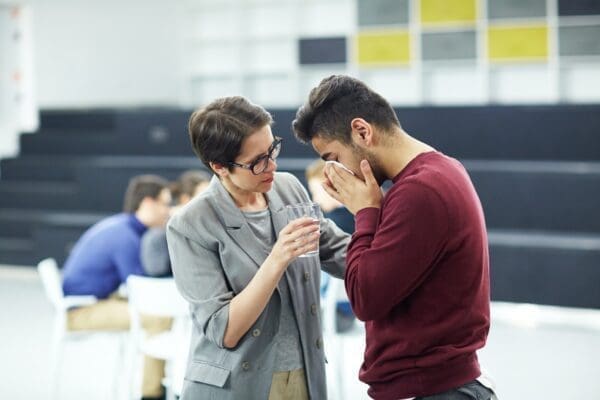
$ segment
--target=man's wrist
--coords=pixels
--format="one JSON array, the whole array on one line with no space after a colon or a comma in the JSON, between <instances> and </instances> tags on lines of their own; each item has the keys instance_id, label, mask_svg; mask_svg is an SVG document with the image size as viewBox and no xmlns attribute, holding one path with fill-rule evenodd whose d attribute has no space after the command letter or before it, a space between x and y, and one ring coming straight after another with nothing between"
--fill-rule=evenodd
<instances>
[{"instance_id":1,"label":"man's wrist","mask_svg":"<svg viewBox=\"0 0 600 400\"><path fill-rule=\"evenodd\" d=\"M357 215L360 211L373 208L380 209L381 207L380 205L368 204L369 205L365 205L358 209L357 209L356 213Z\"/></svg>"},{"instance_id":2,"label":"man's wrist","mask_svg":"<svg viewBox=\"0 0 600 400\"><path fill-rule=\"evenodd\" d=\"M358 211L355 215L355 226L357 231L360 228L369 230L375 230L377 226L380 212L379 207L366 207Z\"/></svg>"}]
</instances>

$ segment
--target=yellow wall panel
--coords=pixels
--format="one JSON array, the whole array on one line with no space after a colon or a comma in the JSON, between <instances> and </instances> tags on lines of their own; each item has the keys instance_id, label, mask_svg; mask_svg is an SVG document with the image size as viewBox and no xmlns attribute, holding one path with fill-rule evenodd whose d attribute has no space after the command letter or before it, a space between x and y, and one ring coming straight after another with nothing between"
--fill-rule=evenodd
<instances>
[{"instance_id":1,"label":"yellow wall panel","mask_svg":"<svg viewBox=\"0 0 600 400\"><path fill-rule=\"evenodd\" d=\"M469 22L475 22L477 18L477 0L420 0L421 22L425 24L432 23L446 23Z\"/></svg>"},{"instance_id":2,"label":"yellow wall panel","mask_svg":"<svg viewBox=\"0 0 600 400\"><path fill-rule=\"evenodd\" d=\"M494 61L499 61L525 59L546 59L548 56L548 28L545 26L533 26L529 27L492 27L488 29L488 48L489 58Z\"/></svg>"},{"instance_id":3,"label":"yellow wall panel","mask_svg":"<svg viewBox=\"0 0 600 400\"><path fill-rule=\"evenodd\" d=\"M360 32L357 38L358 62L362 65L384 65L405 64L410 62L410 34L406 31L389 31L385 32Z\"/></svg>"}]
</instances>

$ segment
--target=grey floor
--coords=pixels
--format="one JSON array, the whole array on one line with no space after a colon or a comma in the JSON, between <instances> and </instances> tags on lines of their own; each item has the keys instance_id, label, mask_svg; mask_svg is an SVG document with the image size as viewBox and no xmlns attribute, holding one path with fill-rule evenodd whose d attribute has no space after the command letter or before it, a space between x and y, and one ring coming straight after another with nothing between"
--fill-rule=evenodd
<instances>
[{"instance_id":1,"label":"grey floor","mask_svg":"<svg viewBox=\"0 0 600 400\"><path fill-rule=\"evenodd\" d=\"M480 360L490 376L495 380L500 400L534 399L538 400L600 399L600 311L580 310L501 303L494 303L492 308L493 322L487 347L480 352ZM62 373L56 381L50 377L50 348L52 331L53 311L45 296L34 269L0 266L0 399L33 399L48 398L51 389L58 380L60 399L110 399L115 397L109 384L115 375L115 359L117 355L117 341L107 337L76 341L65 348ZM353 334L339 338L338 346L343 350L343 359L336 358L332 364L343 364L341 374L329 370L330 387L336 387L337 377L343 382L337 394L340 399L368 399L365 386L356 380L364 339L359 329ZM331 350L329 357L336 357Z\"/></svg>"}]
</instances>

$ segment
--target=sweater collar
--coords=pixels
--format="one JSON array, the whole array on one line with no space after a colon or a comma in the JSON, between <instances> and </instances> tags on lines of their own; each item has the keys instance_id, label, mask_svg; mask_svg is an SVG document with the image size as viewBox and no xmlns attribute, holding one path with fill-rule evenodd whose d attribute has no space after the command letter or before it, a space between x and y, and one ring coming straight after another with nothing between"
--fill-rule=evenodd
<instances>
[{"instance_id":1,"label":"sweater collar","mask_svg":"<svg viewBox=\"0 0 600 400\"><path fill-rule=\"evenodd\" d=\"M140 235L144 233L144 232L149 228L141 222L135 215L136 214L129 214L128 213L130 226Z\"/></svg>"},{"instance_id":2,"label":"sweater collar","mask_svg":"<svg viewBox=\"0 0 600 400\"><path fill-rule=\"evenodd\" d=\"M434 154L438 154L440 153L434 150L432 151L427 151L419 154L412 159L391 181L395 184L406 175L410 173L414 166L418 164L422 159Z\"/></svg>"}]
</instances>

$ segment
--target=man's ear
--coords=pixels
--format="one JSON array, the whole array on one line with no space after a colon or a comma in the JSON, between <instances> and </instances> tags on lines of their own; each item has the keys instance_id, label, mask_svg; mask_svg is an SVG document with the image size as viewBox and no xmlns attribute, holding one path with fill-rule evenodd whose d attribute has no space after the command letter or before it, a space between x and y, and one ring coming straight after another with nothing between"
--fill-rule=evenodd
<instances>
[{"instance_id":1,"label":"man's ear","mask_svg":"<svg viewBox=\"0 0 600 400\"><path fill-rule=\"evenodd\" d=\"M369 147L373 146L374 135L373 134L373 126L362 118L354 118L351 122L351 128L352 138L356 144L360 145L363 147Z\"/></svg>"},{"instance_id":2,"label":"man's ear","mask_svg":"<svg viewBox=\"0 0 600 400\"><path fill-rule=\"evenodd\" d=\"M210 162L209 163L209 164L214 173L220 178L227 176L229 172L228 167L220 163Z\"/></svg>"},{"instance_id":3,"label":"man's ear","mask_svg":"<svg viewBox=\"0 0 600 400\"><path fill-rule=\"evenodd\" d=\"M145 196L140 202L136 212L143 208L147 208L148 205L158 201L158 198L154 198L150 196Z\"/></svg>"}]
</instances>

